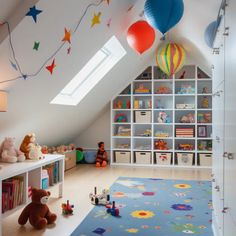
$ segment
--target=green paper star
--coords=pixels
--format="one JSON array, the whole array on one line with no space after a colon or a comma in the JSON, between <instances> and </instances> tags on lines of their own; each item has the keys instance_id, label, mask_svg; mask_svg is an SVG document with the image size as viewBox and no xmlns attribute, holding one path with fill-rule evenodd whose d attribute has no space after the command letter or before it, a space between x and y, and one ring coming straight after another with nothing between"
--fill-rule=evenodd
<instances>
[{"instance_id":1,"label":"green paper star","mask_svg":"<svg viewBox=\"0 0 236 236\"><path fill-rule=\"evenodd\" d=\"M33 49L38 51L38 50L40 43L41 42L34 42L34 44Z\"/></svg>"}]
</instances>

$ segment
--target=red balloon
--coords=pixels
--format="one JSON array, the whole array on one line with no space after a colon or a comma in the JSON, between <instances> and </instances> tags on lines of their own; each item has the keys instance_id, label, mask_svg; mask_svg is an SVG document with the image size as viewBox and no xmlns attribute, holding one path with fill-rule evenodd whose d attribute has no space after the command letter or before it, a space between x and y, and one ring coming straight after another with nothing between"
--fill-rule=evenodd
<instances>
[{"instance_id":1,"label":"red balloon","mask_svg":"<svg viewBox=\"0 0 236 236\"><path fill-rule=\"evenodd\" d=\"M127 35L127 39L128 43L130 46L131 47L141 54L151 47L153 44L155 40L155 32L153 28L145 21L144 20L140 20L131 25L128 30Z\"/></svg>"}]
</instances>

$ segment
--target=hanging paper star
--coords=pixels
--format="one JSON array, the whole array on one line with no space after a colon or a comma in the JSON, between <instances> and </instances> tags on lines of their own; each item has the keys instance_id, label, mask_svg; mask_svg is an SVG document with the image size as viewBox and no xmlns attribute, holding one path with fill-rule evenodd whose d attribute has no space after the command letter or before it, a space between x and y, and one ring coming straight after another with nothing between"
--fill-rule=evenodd
<instances>
[{"instance_id":1,"label":"hanging paper star","mask_svg":"<svg viewBox=\"0 0 236 236\"><path fill-rule=\"evenodd\" d=\"M131 5L127 10L127 12L131 11L134 6L135 5Z\"/></svg>"},{"instance_id":2,"label":"hanging paper star","mask_svg":"<svg viewBox=\"0 0 236 236\"><path fill-rule=\"evenodd\" d=\"M67 50L67 54L70 54L71 50L71 48L70 46Z\"/></svg>"},{"instance_id":3,"label":"hanging paper star","mask_svg":"<svg viewBox=\"0 0 236 236\"><path fill-rule=\"evenodd\" d=\"M46 69L52 74L55 67L56 67L55 63L55 59L53 59L53 63L52 61L51 65L47 66Z\"/></svg>"},{"instance_id":4,"label":"hanging paper star","mask_svg":"<svg viewBox=\"0 0 236 236\"><path fill-rule=\"evenodd\" d=\"M110 1L111 0L103 0L106 1L109 6Z\"/></svg>"},{"instance_id":5,"label":"hanging paper star","mask_svg":"<svg viewBox=\"0 0 236 236\"><path fill-rule=\"evenodd\" d=\"M110 17L107 22L107 26L110 27L112 19Z\"/></svg>"},{"instance_id":6,"label":"hanging paper star","mask_svg":"<svg viewBox=\"0 0 236 236\"><path fill-rule=\"evenodd\" d=\"M27 75L23 74L22 76L25 81L27 79Z\"/></svg>"},{"instance_id":7,"label":"hanging paper star","mask_svg":"<svg viewBox=\"0 0 236 236\"><path fill-rule=\"evenodd\" d=\"M9 60L11 64L12 67L17 71L18 70L17 65L10 60Z\"/></svg>"},{"instance_id":8,"label":"hanging paper star","mask_svg":"<svg viewBox=\"0 0 236 236\"><path fill-rule=\"evenodd\" d=\"M39 51L38 50L40 44L40 42L36 42L35 40L33 48L33 50Z\"/></svg>"},{"instance_id":9,"label":"hanging paper star","mask_svg":"<svg viewBox=\"0 0 236 236\"><path fill-rule=\"evenodd\" d=\"M36 7L34 6L31 8L30 8L29 12L27 12L26 16L32 16L33 20L34 18L35 24L37 21L37 15L41 13L43 11L41 10L36 9Z\"/></svg>"},{"instance_id":10,"label":"hanging paper star","mask_svg":"<svg viewBox=\"0 0 236 236\"><path fill-rule=\"evenodd\" d=\"M65 30L65 34L63 39L61 40L65 42L66 42L66 41L70 43L71 43L70 39L71 35L71 32L69 31L67 31L66 27Z\"/></svg>"},{"instance_id":11,"label":"hanging paper star","mask_svg":"<svg viewBox=\"0 0 236 236\"><path fill-rule=\"evenodd\" d=\"M96 15L95 13L92 20L91 27L92 27L96 24L100 24L100 20L101 12L100 12Z\"/></svg>"}]
</instances>

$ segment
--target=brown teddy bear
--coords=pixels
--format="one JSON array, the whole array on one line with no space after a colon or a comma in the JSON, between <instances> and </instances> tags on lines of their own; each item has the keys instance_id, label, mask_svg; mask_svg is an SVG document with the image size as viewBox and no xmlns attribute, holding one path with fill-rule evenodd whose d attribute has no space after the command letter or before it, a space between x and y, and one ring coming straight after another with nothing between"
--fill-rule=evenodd
<instances>
[{"instance_id":1,"label":"brown teddy bear","mask_svg":"<svg viewBox=\"0 0 236 236\"><path fill-rule=\"evenodd\" d=\"M25 136L22 142L20 147L20 151L24 153L26 157L26 159L34 160L38 160L43 159L43 155L41 151L41 146L40 146L37 144L35 144L36 138L34 133L30 133Z\"/></svg>"},{"instance_id":2,"label":"brown teddy bear","mask_svg":"<svg viewBox=\"0 0 236 236\"><path fill-rule=\"evenodd\" d=\"M29 221L32 226L37 229L41 229L45 228L47 224L51 224L55 222L57 218L57 214L51 213L47 205L46 204L48 201L50 194L51 193L42 189L37 189L33 188L32 191L32 202L26 206L19 217L18 222L21 225L25 225L29 218Z\"/></svg>"}]
</instances>

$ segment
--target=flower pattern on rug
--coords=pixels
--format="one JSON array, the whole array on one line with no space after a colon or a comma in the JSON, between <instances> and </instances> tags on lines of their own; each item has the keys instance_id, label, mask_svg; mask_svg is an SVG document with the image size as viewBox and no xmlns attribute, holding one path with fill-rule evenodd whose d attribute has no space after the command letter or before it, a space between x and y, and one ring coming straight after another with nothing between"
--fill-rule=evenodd
<instances>
[{"instance_id":1,"label":"flower pattern on rug","mask_svg":"<svg viewBox=\"0 0 236 236\"><path fill-rule=\"evenodd\" d=\"M151 218L156 215L151 211L141 210L136 210L138 211L133 211L131 214L132 217L136 218L145 219Z\"/></svg>"},{"instance_id":2,"label":"flower pattern on rug","mask_svg":"<svg viewBox=\"0 0 236 236\"><path fill-rule=\"evenodd\" d=\"M173 204L171 207L172 209L182 211L188 211L192 210L192 206L183 204Z\"/></svg>"}]
</instances>

